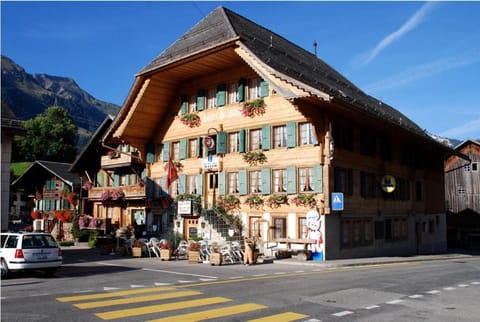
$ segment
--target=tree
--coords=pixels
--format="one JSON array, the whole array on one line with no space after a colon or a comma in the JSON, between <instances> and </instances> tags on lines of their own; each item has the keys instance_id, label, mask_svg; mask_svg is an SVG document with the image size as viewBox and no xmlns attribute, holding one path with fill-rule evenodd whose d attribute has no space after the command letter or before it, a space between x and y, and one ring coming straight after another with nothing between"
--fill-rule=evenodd
<instances>
[{"instance_id":1,"label":"tree","mask_svg":"<svg viewBox=\"0 0 480 322\"><path fill-rule=\"evenodd\" d=\"M62 162L73 162L76 156L75 137L77 132L77 128L67 110L58 106L53 106L46 109L44 113L40 114L34 118L23 122L27 133L22 137L15 137L14 141L13 158L14 161L29 161L42 160Z\"/></svg>"}]
</instances>

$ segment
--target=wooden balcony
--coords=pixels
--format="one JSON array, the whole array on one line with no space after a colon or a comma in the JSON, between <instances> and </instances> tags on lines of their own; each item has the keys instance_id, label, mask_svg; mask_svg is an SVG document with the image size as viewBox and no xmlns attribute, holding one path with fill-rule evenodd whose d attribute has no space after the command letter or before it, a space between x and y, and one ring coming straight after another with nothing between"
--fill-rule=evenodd
<instances>
[{"instance_id":1,"label":"wooden balcony","mask_svg":"<svg viewBox=\"0 0 480 322\"><path fill-rule=\"evenodd\" d=\"M110 151L110 153L101 157L101 167L105 169L117 168L122 167L128 167L136 164L139 165L144 163L138 158L138 153L134 152L118 152Z\"/></svg>"},{"instance_id":2,"label":"wooden balcony","mask_svg":"<svg viewBox=\"0 0 480 322\"><path fill-rule=\"evenodd\" d=\"M110 187L93 187L89 190L88 195L88 199L101 199L101 194L106 191L121 190L125 194L124 198L127 199L145 197L146 193L146 189L145 186L131 185L130 186Z\"/></svg>"}]
</instances>

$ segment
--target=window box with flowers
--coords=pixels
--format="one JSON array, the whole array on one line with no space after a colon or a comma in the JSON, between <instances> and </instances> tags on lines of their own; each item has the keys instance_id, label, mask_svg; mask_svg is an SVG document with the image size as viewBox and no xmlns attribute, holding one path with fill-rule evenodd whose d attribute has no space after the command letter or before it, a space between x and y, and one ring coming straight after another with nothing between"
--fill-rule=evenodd
<instances>
[{"instance_id":1,"label":"window box with flowers","mask_svg":"<svg viewBox=\"0 0 480 322\"><path fill-rule=\"evenodd\" d=\"M111 197L111 196L109 191L103 191L100 196L100 198L102 201L106 201L112 198Z\"/></svg>"},{"instance_id":2,"label":"window box with flowers","mask_svg":"<svg viewBox=\"0 0 480 322\"><path fill-rule=\"evenodd\" d=\"M292 204L296 206L301 206L309 208L315 208L317 204L314 194L300 194L290 199L291 204Z\"/></svg>"},{"instance_id":3,"label":"window box with flowers","mask_svg":"<svg viewBox=\"0 0 480 322\"><path fill-rule=\"evenodd\" d=\"M243 116L248 117L260 116L264 114L265 112L265 104L263 99L259 98L252 101L246 102L244 103L242 107L241 112Z\"/></svg>"},{"instance_id":4,"label":"window box with flowers","mask_svg":"<svg viewBox=\"0 0 480 322\"><path fill-rule=\"evenodd\" d=\"M184 167L182 163L179 161L173 161L173 164L176 168L178 172L182 172L183 171L183 167Z\"/></svg>"},{"instance_id":5,"label":"window box with flowers","mask_svg":"<svg viewBox=\"0 0 480 322\"><path fill-rule=\"evenodd\" d=\"M278 194L277 195L273 195L268 198L266 202L267 205L271 208L277 208L284 204L286 205L290 204L288 202L288 195Z\"/></svg>"},{"instance_id":6,"label":"window box with flowers","mask_svg":"<svg viewBox=\"0 0 480 322\"><path fill-rule=\"evenodd\" d=\"M259 151L250 151L243 154L243 160L249 164L251 166L255 166L258 164L262 164L266 162L267 162L267 158L265 154L263 152Z\"/></svg>"},{"instance_id":7,"label":"window box with flowers","mask_svg":"<svg viewBox=\"0 0 480 322\"><path fill-rule=\"evenodd\" d=\"M218 200L217 201L217 206L226 210L226 211L230 211L234 209L239 209L240 207L240 199L234 195L227 195L225 196L220 196Z\"/></svg>"},{"instance_id":8,"label":"window box with flowers","mask_svg":"<svg viewBox=\"0 0 480 322\"><path fill-rule=\"evenodd\" d=\"M264 204L264 201L262 197L258 195L251 195L247 197L245 201L245 204L249 205L250 208L260 209Z\"/></svg>"},{"instance_id":9,"label":"window box with flowers","mask_svg":"<svg viewBox=\"0 0 480 322\"><path fill-rule=\"evenodd\" d=\"M180 121L184 124L192 128L200 126L200 118L198 114L196 113L186 113L181 116Z\"/></svg>"},{"instance_id":10,"label":"window box with flowers","mask_svg":"<svg viewBox=\"0 0 480 322\"><path fill-rule=\"evenodd\" d=\"M125 193L120 189L114 189L110 194L112 200L118 200L125 197Z\"/></svg>"},{"instance_id":11,"label":"window box with flowers","mask_svg":"<svg viewBox=\"0 0 480 322\"><path fill-rule=\"evenodd\" d=\"M71 222L73 220L73 216L72 212L63 210L59 211L55 211L54 216L56 219L63 223L67 222Z\"/></svg>"}]
</instances>

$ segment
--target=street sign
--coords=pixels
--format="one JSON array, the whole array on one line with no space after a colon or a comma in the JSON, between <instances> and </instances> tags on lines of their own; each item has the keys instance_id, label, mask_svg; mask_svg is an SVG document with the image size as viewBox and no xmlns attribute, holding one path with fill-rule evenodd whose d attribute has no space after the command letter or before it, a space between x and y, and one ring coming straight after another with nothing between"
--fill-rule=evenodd
<instances>
[{"instance_id":1,"label":"street sign","mask_svg":"<svg viewBox=\"0 0 480 322\"><path fill-rule=\"evenodd\" d=\"M333 192L335 193L331 193L331 207L333 211L343 211L344 209L344 197L343 193L339 193Z\"/></svg>"}]
</instances>

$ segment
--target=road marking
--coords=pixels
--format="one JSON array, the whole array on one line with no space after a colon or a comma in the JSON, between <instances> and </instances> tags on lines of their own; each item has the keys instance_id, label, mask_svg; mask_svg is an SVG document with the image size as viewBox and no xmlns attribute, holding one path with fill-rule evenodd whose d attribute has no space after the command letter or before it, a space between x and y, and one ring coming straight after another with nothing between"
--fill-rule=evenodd
<instances>
[{"instance_id":1,"label":"road marking","mask_svg":"<svg viewBox=\"0 0 480 322\"><path fill-rule=\"evenodd\" d=\"M217 278L216 276L198 275L199 274L184 273L173 271L162 270L154 269L142 268L142 270L157 272L170 274L181 275L192 276L202 278L218 279Z\"/></svg>"},{"instance_id":2,"label":"road marking","mask_svg":"<svg viewBox=\"0 0 480 322\"><path fill-rule=\"evenodd\" d=\"M397 304L401 302L403 302L403 300L401 299L395 299L397 300L393 300L385 303L388 304L393 304L391 305L396 304Z\"/></svg>"},{"instance_id":3,"label":"road marking","mask_svg":"<svg viewBox=\"0 0 480 322\"><path fill-rule=\"evenodd\" d=\"M132 289L120 291L102 293L90 294L71 296L64 297L60 297L56 298L57 301L62 302L70 302L86 300L97 299L107 298L114 297L118 297L127 295L140 294L145 293L162 291L175 290L175 287L151 287L153 288L136 289Z\"/></svg>"},{"instance_id":4,"label":"road marking","mask_svg":"<svg viewBox=\"0 0 480 322\"><path fill-rule=\"evenodd\" d=\"M423 297L423 295L417 294L413 295L411 295L408 297L414 299Z\"/></svg>"},{"instance_id":5,"label":"road marking","mask_svg":"<svg viewBox=\"0 0 480 322\"><path fill-rule=\"evenodd\" d=\"M454 290L455 290L455 287L446 287L442 289L449 291Z\"/></svg>"},{"instance_id":6,"label":"road marking","mask_svg":"<svg viewBox=\"0 0 480 322\"><path fill-rule=\"evenodd\" d=\"M188 283L192 283L196 281L188 280L178 280L178 283L182 283L183 284Z\"/></svg>"},{"instance_id":7,"label":"road marking","mask_svg":"<svg viewBox=\"0 0 480 322\"><path fill-rule=\"evenodd\" d=\"M286 313L282 313L269 316L262 318L255 319L246 321L249 322L287 322L294 321L300 319L310 317L307 315L301 314L293 312L284 312Z\"/></svg>"},{"instance_id":8,"label":"road marking","mask_svg":"<svg viewBox=\"0 0 480 322\"><path fill-rule=\"evenodd\" d=\"M146 306L135 308L112 311L97 313L95 315L100 318L106 320L118 319L122 318L135 316L147 314L164 312L176 310L180 310L184 309L197 307L205 305L216 304L228 302L233 301L227 298L221 297L212 297L210 298L205 298L193 300L175 302L171 303ZM169 317L167 321L176 321L175 317ZM185 321L187 320L179 319L178 320Z\"/></svg>"},{"instance_id":9,"label":"road marking","mask_svg":"<svg viewBox=\"0 0 480 322\"><path fill-rule=\"evenodd\" d=\"M457 286L462 288L467 287L470 285L464 284L458 284Z\"/></svg>"},{"instance_id":10,"label":"road marking","mask_svg":"<svg viewBox=\"0 0 480 322\"><path fill-rule=\"evenodd\" d=\"M146 322L163 322L180 321L184 322L197 321L208 319L217 318L228 316L236 314L249 312L266 308L266 306L252 303L248 304L244 304L222 308L208 310L192 313L183 314L175 316L172 316L160 319L150 320Z\"/></svg>"},{"instance_id":11,"label":"road marking","mask_svg":"<svg viewBox=\"0 0 480 322\"><path fill-rule=\"evenodd\" d=\"M171 285L174 283L167 283L155 282L154 285L159 286Z\"/></svg>"},{"instance_id":12,"label":"road marking","mask_svg":"<svg viewBox=\"0 0 480 322\"><path fill-rule=\"evenodd\" d=\"M471 282L470 284L475 285L480 285L480 282L473 281L475 282Z\"/></svg>"},{"instance_id":13,"label":"road marking","mask_svg":"<svg viewBox=\"0 0 480 322\"><path fill-rule=\"evenodd\" d=\"M380 307L379 305L373 305L365 307L365 309L369 310L377 308L381 308Z\"/></svg>"},{"instance_id":14,"label":"road marking","mask_svg":"<svg viewBox=\"0 0 480 322\"><path fill-rule=\"evenodd\" d=\"M333 315L339 317L341 317L355 313L351 311L340 311L342 312L338 312L331 315Z\"/></svg>"},{"instance_id":15,"label":"road marking","mask_svg":"<svg viewBox=\"0 0 480 322\"><path fill-rule=\"evenodd\" d=\"M132 288L139 288L146 287L146 285L139 285L133 284L129 286Z\"/></svg>"},{"instance_id":16,"label":"road marking","mask_svg":"<svg viewBox=\"0 0 480 322\"><path fill-rule=\"evenodd\" d=\"M441 292L438 290L430 290L432 291L428 291L425 293L432 294L437 294Z\"/></svg>"},{"instance_id":17,"label":"road marking","mask_svg":"<svg viewBox=\"0 0 480 322\"><path fill-rule=\"evenodd\" d=\"M175 292L156 294L134 297L123 298L114 300L110 299L105 301L99 301L89 302L74 304L74 306L80 309L87 309L120 305L134 303L138 303L159 300L171 299L202 294L201 292L195 291L178 291Z\"/></svg>"}]
</instances>

